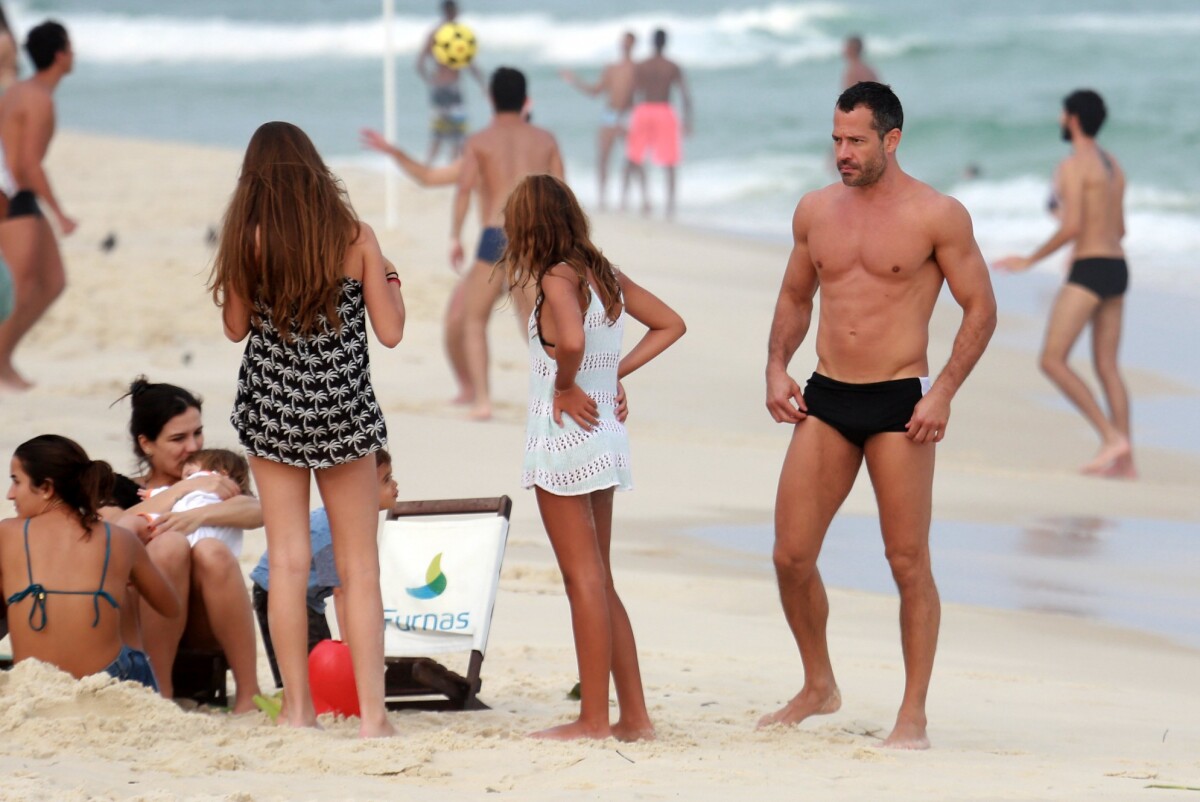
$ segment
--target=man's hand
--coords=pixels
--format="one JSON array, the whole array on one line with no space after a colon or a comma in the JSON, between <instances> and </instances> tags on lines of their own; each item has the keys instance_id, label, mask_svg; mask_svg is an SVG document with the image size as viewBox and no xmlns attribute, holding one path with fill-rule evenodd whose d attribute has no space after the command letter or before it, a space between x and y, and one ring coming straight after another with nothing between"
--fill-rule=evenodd
<instances>
[{"instance_id":1,"label":"man's hand","mask_svg":"<svg viewBox=\"0 0 1200 802\"><path fill-rule=\"evenodd\" d=\"M58 225L63 236L67 236L73 233L76 229L78 225L77 221L63 214L58 214L57 219Z\"/></svg>"},{"instance_id":2,"label":"man's hand","mask_svg":"<svg viewBox=\"0 0 1200 802\"><path fill-rule=\"evenodd\" d=\"M460 239L452 237L449 252L449 258L450 264L455 273L461 273L464 260L464 251Z\"/></svg>"},{"instance_id":3,"label":"man's hand","mask_svg":"<svg viewBox=\"0 0 1200 802\"><path fill-rule=\"evenodd\" d=\"M360 143L365 148L375 150L390 155L391 151L391 146L383 136L379 132L369 128L363 128L360 132Z\"/></svg>"},{"instance_id":4,"label":"man's hand","mask_svg":"<svg viewBox=\"0 0 1200 802\"><path fill-rule=\"evenodd\" d=\"M915 444L938 443L944 438L950 411L950 399L935 389L931 389L916 406L911 419L906 425L906 436Z\"/></svg>"},{"instance_id":5,"label":"man's hand","mask_svg":"<svg viewBox=\"0 0 1200 802\"><path fill-rule=\"evenodd\" d=\"M807 418L807 409L800 386L782 369L769 369L767 375L767 387L766 406L776 422L797 423Z\"/></svg>"},{"instance_id":6,"label":"man's hand","mask_svg":"<svg viewBox=\"0 0 1200 802\"><path fill-rule=\"evenodd\" d=\"M992 265L993 269L1009 272L1021 272L1027 270L1033 265L1033 261L1026 257L1016 256L1009 256L996 261Z\"/></svg>"}]
</instances>

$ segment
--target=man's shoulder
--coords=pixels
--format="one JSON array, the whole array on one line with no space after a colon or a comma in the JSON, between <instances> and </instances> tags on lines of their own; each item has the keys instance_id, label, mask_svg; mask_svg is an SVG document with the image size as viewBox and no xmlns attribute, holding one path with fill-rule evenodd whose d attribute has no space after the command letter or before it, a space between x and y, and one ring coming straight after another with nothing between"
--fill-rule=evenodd
<instances>
[{"instance_id":1,"label":"man's shoulder","mask_svg":"<svg viewBox=\"0 0 1200 802\"><path fill-rule=\"evenodd\" d=\"M529 135L541 142L547 144L555 144L556 140L552 132L547 129L528 123L526 125L529 130Z\"/></svg>"},{"instance_id":2,"label":"man's shoulder","mask_svg":"<svg viewBox=\"0 0 1200 802\"><path fill-rule=\"evenodd\" d=\"M53 101L51 92L40 83L30 78L18 82L9 88L4 94L5 105L9 108L34 109L50 107Z\"/></svg>"},{"instance_id":3,"label":"man's shoulder","mask_svg":"<svg viewBox=\"0 0 1200 802\"><path fill-rule=\"evenodd\" d=\"M811 190L803 195L797 205L797 211L810 212L818 211L834 201L844 190L844 186L839 182L834 182L819 188Z\"/></svg>"}]
</instances>

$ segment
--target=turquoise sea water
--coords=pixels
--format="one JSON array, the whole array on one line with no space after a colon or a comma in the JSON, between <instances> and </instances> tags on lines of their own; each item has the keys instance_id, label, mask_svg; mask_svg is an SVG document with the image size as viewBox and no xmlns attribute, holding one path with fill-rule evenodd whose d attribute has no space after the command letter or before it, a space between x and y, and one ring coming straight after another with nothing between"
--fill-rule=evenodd
<instances>
[{"instance_id":1,"label":"turquoise sea water","mask_svg":"<svg viewBox=\"0 0 1200 802\"><path fill-rule=\"evenodd\" d=\"M1023 520L1005 525L934 520L930 539L935 575L943 601L1007 609L1064 614L1158 634L1193 647L1200 647L1200 556L1195 548L1196 530L1192 524L1148 520L1083 517ZM831 586L889 594L896 593L885 558L877 520L873 517L842 515L833 520L818 563L824 580ZM688 533L710 543L744 552L747 560L770 571L773 527L766 525L741 527L716 526L693 529Z\"/></svg>"},{"instance_id":2,"label":"turquoise sea water","mask_svg":"<svg viewBox=\"0 0 1200 802\"><path fill-rule=\"evenodd\" d=\"M907 111L900 161L909 172L958 197L970 208L985 256L1028 250L1053 230L1045 205L1053 165L1068 152L1056 125L1062 96L1083 85L1102 92L1111 110L1101 141L1122 160L1130 179L1127 244L1133 275L1124 357L1200 389L1200 272L1200 103L1196 103L1195 66L1200 44L1200 4L1193 0L1022 0L985 4L964 0L845 0L821 3L760 0L461 0L465 20L478 34L480 67L517 66L529 74L536 121L557 134L567 160L568 176L585 202L594 199L593 140L599 105L561 82L560 68L595 75L627 28L641 36L643 56L651 30L662 25L672 34L669 51L687 70L696 103L696 126L681 174L680 218L684 223L786 242L791 213L800 194L832 181L827 140L841 72L841 41L850 32L865 36L868 58L898 93ZM388 169L385 161L358 149L359 127L382 127L382 26L379 0L22 0L3 4L19 33L49 15L64 21L72 33L78 68L59 89L59 125L75 129L241 148L261 121L284 118L304 127L331 161ZM1197 642L1195 532L1186 525L1120 521L1080 533L1078 526L1013 525L1000 528L938 522L932 533L945 570L939 573L947 599L1008 607L1065 610ZM437 0L397 0L399 143L420 155L427 143L428 102L411 65L436 16ZM891 588L872 521L838 519L823 564L834 584L882 591ZM1147 398L1134 388L1136 425L1141 442L1200 450L1196 396ZM1000 277L995 283L1004 311L1044 317L1061 267L1049 259L1032 279ZM693 533L769 556L769 529ZM467 88L472 123L483 124L489 109L480 92ZM964 180L967 164L979 166L980 178ZM1036 334L1017 344L1036 349ZM1046 402L1059 403L1047 384Z\"/></svg>"},{"instance_id":3,"label":"turquoise sea water","mask_svg":"<svg viewBox=\"0 0 1200 802\"><path fill-rule=\"evenodd\" d=\"M854 0L811 2L756 0L608 0L599 4L545 0L463 0L464 20L477 31L483 69L509 63L529 73L537 121L559 135L571 177L584 200L594 197L592 138L599 105L568 88L556 74L565 66L590 75L614 55L617 38L627 28L639 34L645 54L651 29L663 25L672 35L668 50L688 71L696 100L696 133L686 144L681 213L683 222L784 240L792 207L803 192L833 180L827 156L829 128L840 75L841 38L853 31L865 36L868 56L907 107L901 162L910 172L961 198L973 212L979 238L989 256L1032 245L1052 229L1044 210L1050 172L1067 150L1058 138L1057 117L1062 95L1079 86L1093 86L1107 98L1112 114L1101 139L1123 160L1130 178L1128 243L1137 283L1200 298L1195 256L1200 247L1200 105L1194 102L1194 63L1200 43L1200 6L1192 0L1019 0L985 5L968 0ZM48 15L64 20L73 34L79 68L61 88L61 123L80 129L241 147L260 121L288 118L306 128L329 158L384 165L358 150L357 131L361 125L382 126L380 0L207 0L203 3L151 0L23 0L5 4L20 31ZM396 0L400 142L423 153L428 123L425 93L411 68L417 49L435 21L435 0ZM474 124L488 116L484 98L473 87L468 94ZM966 164L979 165L981 178L967 183L962 177Z\"/></svg>"}]
</instances>

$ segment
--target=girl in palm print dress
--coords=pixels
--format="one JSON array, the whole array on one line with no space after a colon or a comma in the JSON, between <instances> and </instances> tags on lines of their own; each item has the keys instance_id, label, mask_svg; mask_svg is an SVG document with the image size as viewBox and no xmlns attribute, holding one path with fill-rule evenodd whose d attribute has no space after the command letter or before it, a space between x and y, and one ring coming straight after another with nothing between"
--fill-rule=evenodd
<instances>
[{"instance_id":1,"label":"girl in palm print dress","mask_svg":"<svg viewBox=\"0 0 1200 802\"><path fill-rule=\"evenodd\" d=\"M249 336L239 374L232 422L246 451L261 499L273 583L268 612L277 658L287 691L286 722L293 726L316 726L308 687L305 594L311 556L308 534L310 471L314 474L330 520L335 560L346 598L348 633L362 715L360 734L365 737L393 735L384 705L381 602L376 537L377 499L373 453L386 446L386 429L371 386L367 350L366 317L382 345L393 348L403 336L405 312L398 276L382 254L372 229L358 220L339 181L330 172L306 135L294 125L275 121L259 127L249 143L236 188L225 215L211 282L215 302L222 308L225 333L234 342Z\"/></svg>"}]
</instances>

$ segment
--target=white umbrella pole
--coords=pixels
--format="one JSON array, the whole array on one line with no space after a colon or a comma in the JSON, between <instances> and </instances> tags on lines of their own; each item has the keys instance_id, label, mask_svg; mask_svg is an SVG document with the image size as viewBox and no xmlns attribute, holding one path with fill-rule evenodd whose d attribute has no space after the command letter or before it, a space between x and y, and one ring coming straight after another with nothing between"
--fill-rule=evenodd
<instances>
[{"instance_id":1,"label":"white umbrella pole","mask_svg":"<svg viewBox=\"0 0 1200 802\"><path fill-rule=\"evenodd\" d=\"M384 135L388 142L395 142L397 134L394 38L394 0L382 0L383 8L384 45L383 70L383 95ZM385 228L389 230L397 228L399 223L398 183L396 172L389 164L385 174Z\"/></svg>"}]
</instances>

